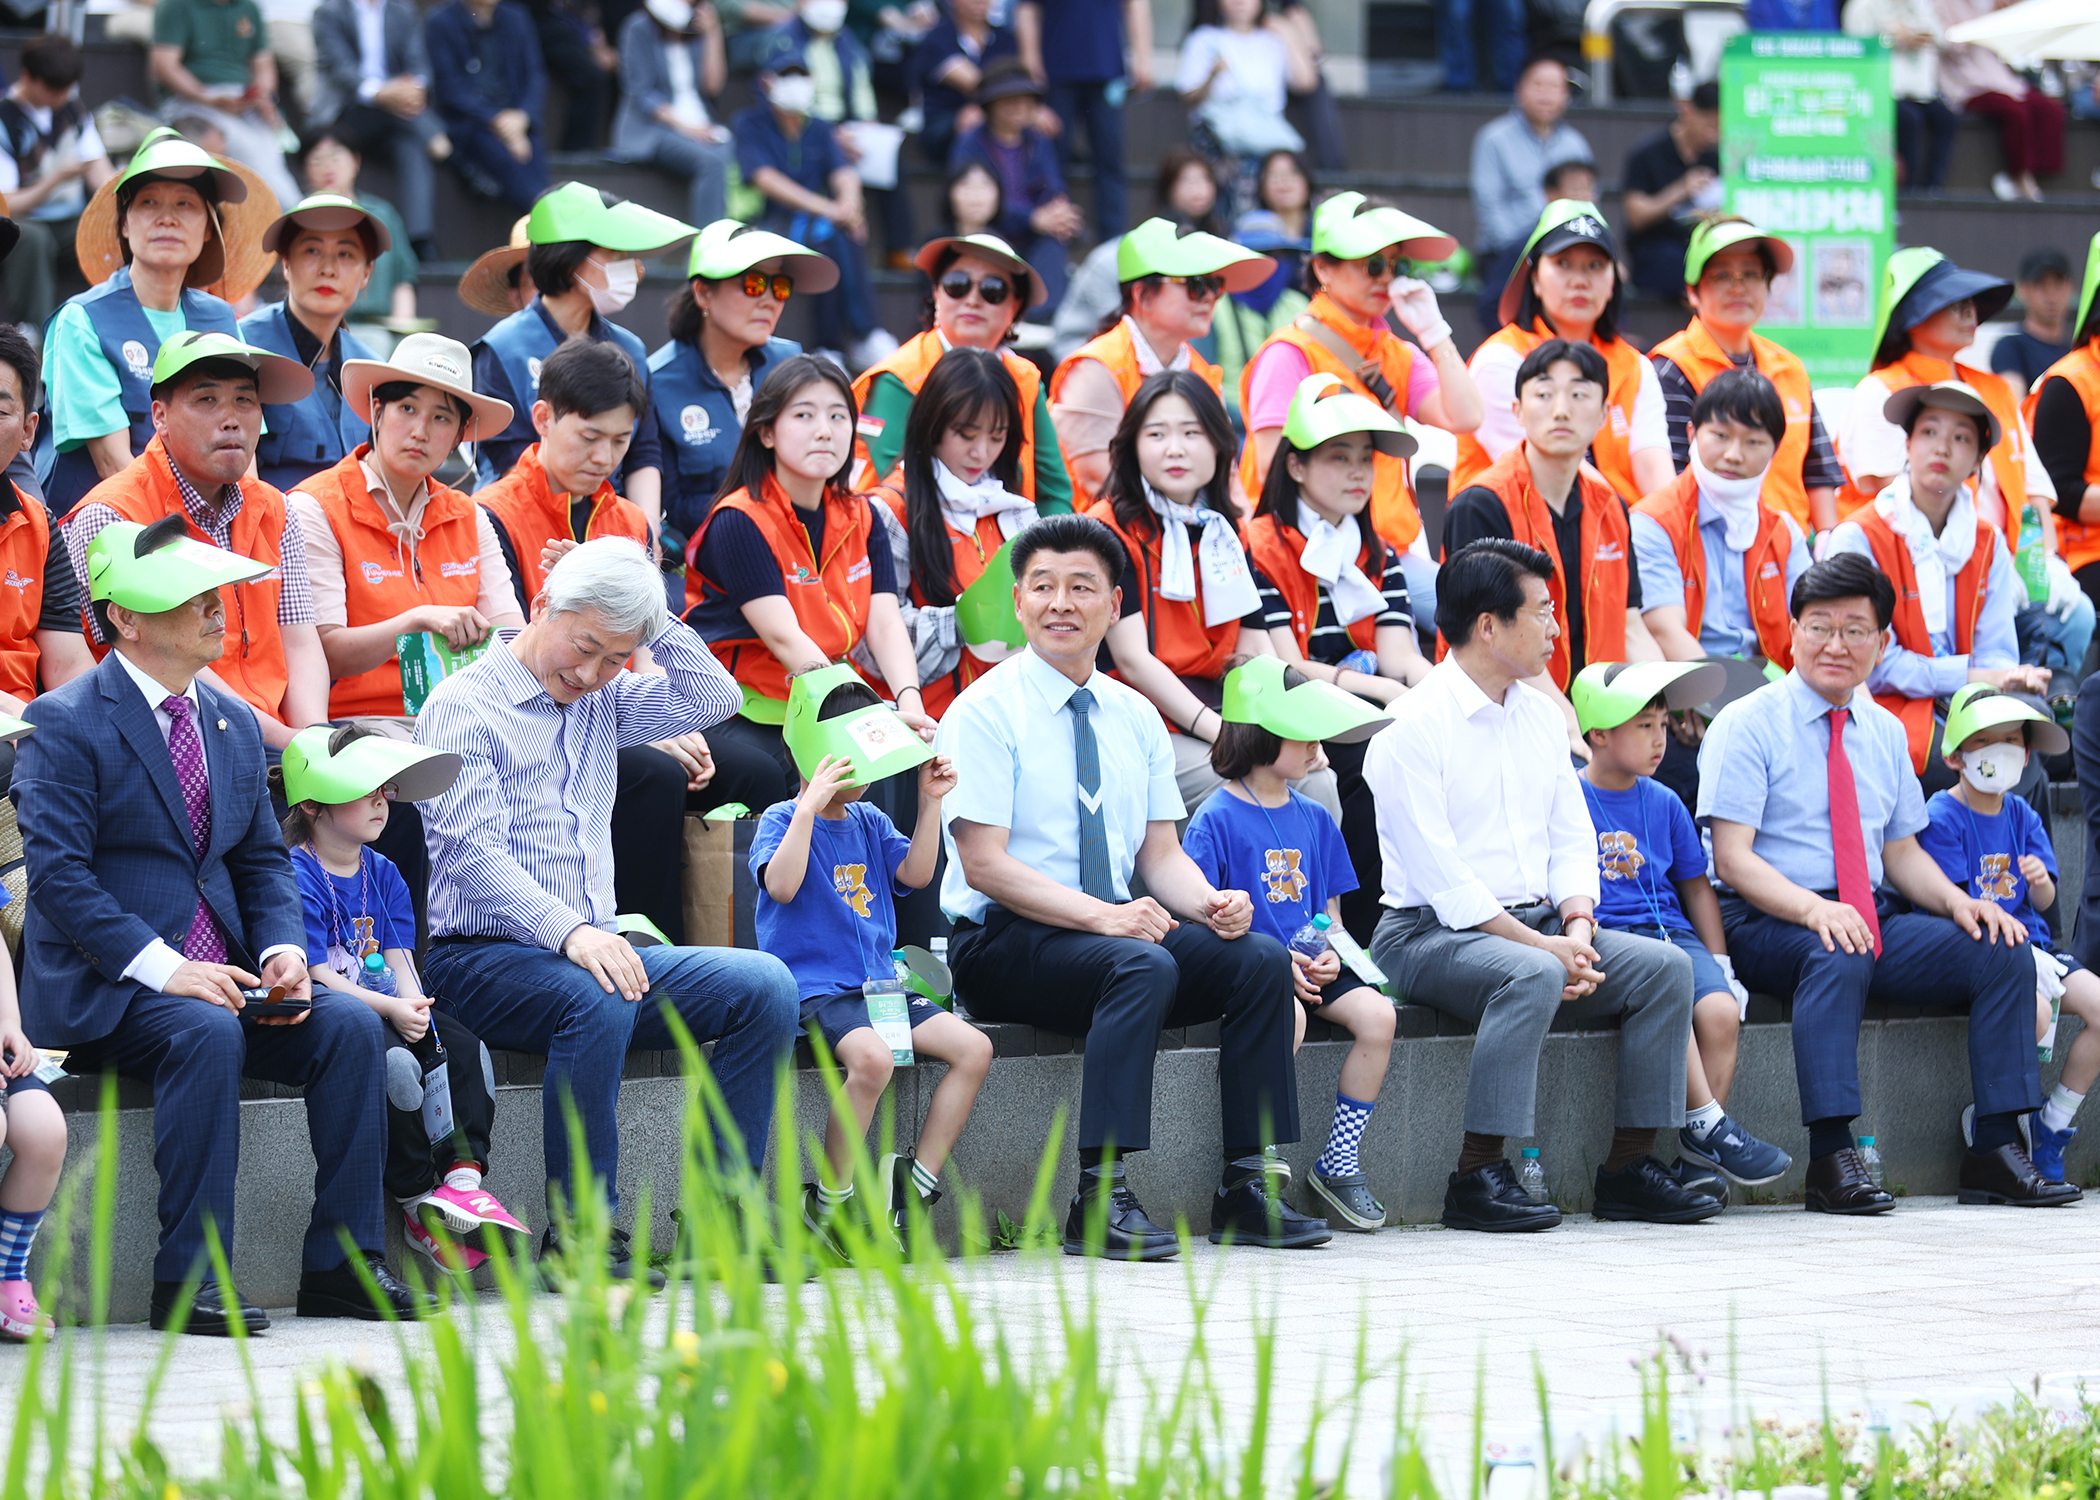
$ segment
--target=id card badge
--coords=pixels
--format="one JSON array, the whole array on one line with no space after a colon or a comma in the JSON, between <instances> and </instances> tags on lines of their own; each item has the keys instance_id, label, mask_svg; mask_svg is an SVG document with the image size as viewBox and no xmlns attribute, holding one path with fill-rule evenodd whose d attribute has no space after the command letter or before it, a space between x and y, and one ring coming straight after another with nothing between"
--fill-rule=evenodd
<instances>
[{"instance_id":1,"label":"id card badge","mask_svg":"<svg viewBox=\"0 0 2100 1500\"><path fill-rule=\"evenodd\" d=\"M422 1114L428 1139L435 1145L450 1139L456 1130L448 1067L448 1057L442 1042L437 1042L434 1059L424 1074Z\"/></svg>"},{"instance_id":2,"label":"id card badge","mask_svg":"<svg viewBox=\"0 0 2100 1500\"><path fill-rule=\"evenodd\" d=\"M865 983L863 991L872 1029L890 1049L896 1066L911 1066L915 1061L909 1016L908 997L901 981L892 976L888 978L871 978Z\"/></svg>"},{"instance_id":3,"label":"id card badge","mask_svg":"<svg viewBox=\"0 0 2100 1500\"><path fill-rule=\"evenodd\" d=\"M1367 984L1382 989L1389 983L1388 977L1363 948L1343 929L1336 925L1328 931L1328 943L1349 969Z\"/></svg>"}]
</instances>

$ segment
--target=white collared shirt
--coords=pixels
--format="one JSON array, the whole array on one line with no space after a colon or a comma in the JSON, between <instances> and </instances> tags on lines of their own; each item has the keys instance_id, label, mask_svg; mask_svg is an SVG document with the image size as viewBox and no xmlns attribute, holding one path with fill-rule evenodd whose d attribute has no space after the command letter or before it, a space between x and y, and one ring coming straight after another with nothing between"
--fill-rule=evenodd
<instances>
[{"instance_id":1,"label":"white collared shirt","mask_svg":"<svg viewBox=\"0 0 2100 1500\"><path fill-rule=\"evenodd\" d=\"M358 97L369 103L380 87L389 80L385 66L384 23L386 0L350 0L359 38L361 78Z\"/></svg>"},{"instance_id":2,"label":"white collared shirt","mask_svg":"<svg viewBox=\"0 0 2100 1500\"><path fill-rule=\"evenodd\" d=\"M1132 343L1137 364L1141 375L1147 378L1167 370L1184 371L1191 368L1193 353L1191 346L1185 341L1180 344L1171 364L1162 364L1149 342L1131 318L1126 314L1123 321Z\"/></svg>"},{"instance_id":3,"label":"white collared shirt","mask_svg":"<svg viewBox=\"0 0 2100 1500\"><path fill-rule=\"evenodd\" d=\"M1458 931L1478 927L1503 909L1545 899L1557 907L1572 897L1599 897L1595 834L1571 761L1563 712L1548 696L1522 683L1511 684L1500 704L1490 699L1454 658L1448 658L1392 706L1393 724L1369 742L1363 773L1375 796L1384 875L1383 904L1393 908L1431 906L1443 924Z\"/></svg>"}]
</instances>

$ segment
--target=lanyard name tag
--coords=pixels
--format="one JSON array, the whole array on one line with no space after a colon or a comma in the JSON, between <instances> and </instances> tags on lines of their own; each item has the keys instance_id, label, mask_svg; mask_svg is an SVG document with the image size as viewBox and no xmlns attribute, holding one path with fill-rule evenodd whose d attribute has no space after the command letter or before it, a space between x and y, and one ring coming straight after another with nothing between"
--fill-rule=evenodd
<instances>
[{"instance_id":1,"label":"lanyard name tag","mask_svg":"<svg viewBox=\"0 0 2100 1500\"><path fill-rule=\"evenodd\" d=\"M1389 983L1388 977L1363 948L1345 931L1338 927L1331 927L1327 935L1330 946L1355 975L1371 986L1382 988Z\"/></svg>"},{"instance_id":2,"label":"lanyard name tag","mask_svg":"<svg viewBox=\"0 0 2100 1500\"><path fill-rule=\"evenodd\" d=\"M433 1061L424 1075L422 1113L427 1136L434 1145L450 1139L456 1130L446 1051L440 1042L436 1047Z\"/></svg>"},{"instance_id":3,"label":"lanyard name tag","mask_svg":"<svg viewBox=\"0 0 2100 1500\"><path fill-rule=\"evenodd\" d=\"M896 1066L911 1066L915 1061L907 996L902 983L894 977L868 979L863 990L871 1027L890 1049Z\"/></svg>"}]
</instances>

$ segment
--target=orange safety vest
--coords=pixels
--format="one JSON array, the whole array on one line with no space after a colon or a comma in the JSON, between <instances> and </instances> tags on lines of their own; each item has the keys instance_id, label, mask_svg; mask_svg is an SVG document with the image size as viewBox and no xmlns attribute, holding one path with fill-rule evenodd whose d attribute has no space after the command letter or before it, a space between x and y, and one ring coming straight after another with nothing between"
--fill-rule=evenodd
<instances>
[{"instance_id":1,"label":"orange safety vest","mask_svg":"<svg viewBox=\"0 0 2100 1500\"><path fill-rule=\"evenodd\" d=\"M260 480L244 477L239 482L240 504L230 523L231 551L267 566L270 571L254 581L227 586L231 596L225 653L210 667L244 702L280 719L289 675L278 617L283 578L281 551L286 512L283 494ZM170 515L181 515L191 537L216 545L194 522L183 504L163 438L156 436L129 466L94 487L60 523L64 525L90 505L108 506L123 519L145 526Z\"/></svg>"},{"instance_id":2,"label":"orange safety vest","mask_svg":"<svg viewBox=\"0 0 2100 1500\"><path fill-rule=\"evenodd\" d=\"M1630 524L1626 510L1610 487L1578 471L1577 487L1582 503L1579 538L1582 564L1586 663L1623 660L1630 579ZM1570 627L1566 604L1565 582L1550 509L1533 484L1525 444L1520 442L1469 483L1496 493L1510 521L1514 539L1546 553L1555 565L1549 586L1561 632L1555 641L1550 669L1554 681L1565 693L1571 673ZM1439 634L1438 655L1441 661L1449 646Z\"/></svg>"},{"instance_id":3,"label":"orange safety vest","mask_svg":"<svg viewBox=\"0 0 2100 1500\"><path fill-rule=\"evenodd\" d=\"M1955 379L1969 384L1980 395L1999 422L2004 436L1986 455L1997 481L1998 493L2005 506L2003 530L2009 549L2017 552L2021 512L2028 496L2021 433L2020 410L2001 376L1966 365L1942 361L1911 351L1899 360L1869 372L1892 393L1916 385ZM1874 498L1852 485L1848 468L1846 485L1838 493L1837 508L1840 519L1850 519Z\"/></svg>"},{"instance_id":4,"label":"orange safety vest","mask_svg":"<svg viewBox=\"0 0 2100 1500\"><path fill-rule=\"evenodd\" d=\"M1877 509L1870 508L1853 518L1865 535L1877 564L1895 585L1896 600L1893 624L1897 644L1926 657L1936 654L1921 607L1917 580L1906 541L1895 533ZM1974 631L1988 595L1988 577L1997 533L1989 522L1976 519L1977 536L1970 558L1955 579L1954 639L1956 655L1971 651ZM1929 698L1912 699L1895 694L1875 694L1876 701L1903 720L1914 770L1924 774L1934 727L1934 701Z\"/></svg>"},{"instance_id":5,"label":"orange safety vest","mask_svg":"<svg viewBox=\"0 0 2100 1500\"><path fill-rule=\"evenodd\" d=\"M1754 333L1750 335L1753 366L1773 383L1781 398L1787 427L1766 472L1760 496L1766 506L1790 514L1807 535L1813 528L1802 474L1809 451L1814 412L1811 380L1802 361L1782 346ZM1686 377L1696 395L1716 376L1737 367L1696 316L1686 328L1662 341L1652 352L1655 359L1668 359Z\"/></svg>"},{"instance_id":6,"label":"orange safety vest","mask_svg":"<svg viewBox=\"0 0 2100 1500\"><path fill-rule=\"evenodd\" d=\"M980 517L973 533L962 533L943 520L952 548L953 583L958 594L981 577L990 558L1003 546L1006 539L995 516ZM922 711L938 721L962 689L989 670L991 666L964 648L955 669L921 683ZM874 492L909 532L901 461ZM928 603L914 578L910 587L914 602L923 607Z\"/></svg>"},{"instance_id":7,"label":"orange safety vest","mask_svg":"<svg viewBox=\"0 0 2100 1500\"><path fill-rule=\"evenodd\" d=\"M1049 401L1054 404L1060 401L1062 388L1077 363L1092 359L1105 366L1116 380L1126 407L1146 378L1139 363L1128 317L1087 343L1057 366L1050 379ZM1186 343L1190 358L1190 370L1204 379L1223 400L1223 372ZM1084 509L1098 498L1073 470L1071 474L1075 509Z\"/></svg>"},{"instance_id":8,"label":"orange safety vest","mask_svg":"<svg viewBox=\"0 0 2100 1500\"><path fill-rule=\"evenodd\" d=\"M873 488L877 477L866 442L870 423L876 423L872 431L880 433L879 420L864 415L875 379L886 372L899 380L915 397L940 357L947 351L937 330L929 329L901 345L889 358L862 372L852 383L853 396L861 414L849 476L855 489ZM1021 415L1022 440L1017 463L1018 493L1032 501L1037 500L1034 417L1042 383L1041 371L1032 362L1003 347L998 352L1002 363L1016 383Z\"/></svg>"},{"instance_id":9,"label":"orange safety vest","mask_svg":"<svg viewBox=\"0 0 2100 1500\"><path fill-rule=\"evenodd\" d=\"M1641 498L1630 460L1632 420L1639 389L1642 354L1622 337L1599 343L1593 336L1590 343L1605 357L1610 378L1606 397L1607 419L1590 446L1598 469L1628 505ZM1455 496L1463 489L1483 481L1479 478L1493 462L1475 434L1458 434L1456 463L1449 480L1449 493ZM1483 343L1500 343L1515 349L1521 359L1555 334L1540 327L1528 332L1507 324Z\"/></svg>"},{"instance_id":10,"label":"orange safety vest","mask_svg":"<svg viewBox=\"0 0 2100 1500\"><path fill-rule=\"evenodd\" d=\"M809 534L779 480L769 473L758 498L743 488L719 498L688 544L688 609L699 602L709 581L700 574L697 560L712 520L727 510L743 513L756 525L781 569L783 591L801 630L832 661L842 660L863 637L870 613L872 568L869 557L872 517L867 499L828 486L824 493L824 557L820 560L812 553ZM789 692L788 671L755 633L708 643L723 666L746 690L746 698L768 699L783 711Z\"/></svg>"},{"instance_id":11,"label":"orange safety vest","mask_svg":"<svg viewBox=\"0 0 2100 1500\"><path fill-rule=\"evenodd\" d=\"M1781 515L1767 504L1760 504L1756 536L1743 557L1746 596L1762 654L1785 670L1792 669L1790 618L1786 573L1792 538ZM1700 635L1706 591L1706 556L1699 532L1697 478L1687 469L1669 486L1644 499L1635 509L1659 523L1670 537L1683 583L1687 627L1695 642Z\"/></svg>"},{"instance_id":12,"label":"orange safety vest","mask_svg":"<svg viewBox=\"0 0 2100 1500\"><path fill-rule=\"evenodd\" d=\"M376 624L426 604L473 607L480 596L480 553L474 500L431 479L420 523L422 536L411 557L368 489L362 465L371 448L366 442L329 468L300 483L298 491L312 498L324 512L341 552L347 627ZM332 682L329 700L330 718L400 715L404 709L398 656L376 667Z\"/></svg>"},{"instance_id":13,"label":"orange safety vest","mask_svg":"<svg viewBox=\"0 0 2100 1500\"><path fill-rule=\"evenodd\" d=\"M1273 515L1256 516L1242 528L1250 560L1276 588L1291 612L1291 629L1301 657L1307 657L1310 636L1318 617L1320 581L1304 569L1301 558L1308 541L1300 531ZM1382 585L1386 564L1386 545L1373 530L1359 524L1362 542L1356 563L1375 587ZM1375 650L1376 613L1344 627L1349 638L1360 649Z\"/></svg>"},{"instance_id":14,"label":"orange safety vest","mask_svg":"<svg viewBox=\"0 0 2100 1500\"><path fill-rule=\"evenodd\" d=\"M605 536L627 537L647 548L650 538L647 520L639 507L617 495L610 480L603 481L593 497L592 509L580 535L575 530L570 511L571 496L556 496L539 458L540 444L534 443L521 454L511 472L473 496L509 536L515 556L520 590L529 608L544 586L546 570L540 564L540 552L551 540L567 539L579 542Z\"/></svg>"},{"instance_id":15,"label":"orange safety vest","mask_svg":"<svg viewBox=\"0 0 2100 1500\"><path fill-rule=\"evenodd\" d=\"M49 556L50 520L44 505L15 489L17 509L0 527L0 568L4 568L0 590L0 689L26 701L37 695L40 652L36 637L47 583L44 570Z\"/></svg>"},{"instance_id":16,"label":"orange safety vest","mask_svg":"<svg viewBox=\"0 0 2100 1500\"><path fill-rule=\"evenodd\" d=\"M2078 393L2091 426L2092 438L2082 478L2088 486L2100 483L2100 336L2069 353L2045 371L2027 397L2022 413L2032 422L2041 386L2052 377L2065 378ZM2057 530L2060 553L2073 572L2100 559L2100 524L2083 523L2059 517Z\"/></svg>"},{"instance_id":17,"label":"orange safety vest","mask_svg":"<svg viewBox=\"0 0 2100 1500\"><path fill-rule=\"evenodd\" d=\"M1102 498L1086 511L1109 525L1127 549L1137 576L1126 575L1121 589L1126 609L1142 610L1151 654L1178 676L1220 680L1237 645L1239 622L1235 619L1210 628L1204 624L1201 568L1196 569L1196 599L1185 601L1162 599L1157 592L1162 566L1163 531L1158 523L1143 537L1126 530L1115 518L1111 501Z\"/></svg>"},{"instance_id":18,"label":"orange safety vest","mask_svg":"<svg viewBox=\"0 0 2100 1500\"><path fill-rule=\"evenodd\" d=\"M1300 319L1271 336L1245 365L1240 378L1241 410L1251 410L1252 377L1264 351L1278 343L1291 345L1304 355L1311 374L1335 374L1351 391L1382 404L1360 376L1357 365L1345 362L1302 326L1305 319L1315 320L1343 340L1366 361L1377 360L1379 371L1397 401L1405 404L1411 367L1418 351L1381 325L1366 329L1321 291ZM1422 529L1407 460L1375 454L1373 492L1368 514L1372 529L1402 551L1411 545ZM1250 506L1259 500L1267 473L1260 467L1251 429L1243 442L1239 461L1242 486Z\"/></svg>"}]
</instances>

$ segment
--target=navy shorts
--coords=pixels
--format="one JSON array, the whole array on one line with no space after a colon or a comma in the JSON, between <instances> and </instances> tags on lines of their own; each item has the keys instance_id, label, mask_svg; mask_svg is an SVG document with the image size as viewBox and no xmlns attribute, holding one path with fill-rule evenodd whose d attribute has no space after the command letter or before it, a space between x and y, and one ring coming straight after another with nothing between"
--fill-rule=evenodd
<instances>
[{"instance_id":1,"label":"navy shorts","mask_svg":"<svg viewBox=\"0 0 2100 1500\"><path fill-rule=\"evenodd\" d=\"M1617 929L1638 936L1670 942L1685 952L1691 961L1694 981L1693 994L1695 1002L1715 993L1735 997L1722 969L1704 943L1694 932L1683 929L1648 927ZM1739 1019L1746 1006L1738 1001Z\"/></svg>"},{"instance_id":2,"label":"navy shorts","mask_svg":"<svg viewBox=\"0 0 2100 1500\"><path fill-rule=\"evenodd\" d=\"M1317 1015L1331 1003L1356 989L1365 988L1376 991L1376 987L1369 984L1345 965L1334 981L1319 988L1319 1001L1306 1007L1310 1014Z\"/></svg>"},{"instance_id":3,"label":"navy shorts","mask_svg":"<svg viewBox=\"0 0 2100 1500\"><path fill-rule=\"evenodd\" d=\"M843 1038L854 1029L871 1028L866 999L862 991L855 991L806 999L801 1002L800 1017L805 1028L822 1036L828 1046L835 1052ZM945 1013L944 1009L914 992L906 995L909 1022L913 1030L934 1016Z\"/></svg>"},{"instance_id":4,"label":"navy shorts","mask_svg":"<svg viewBox=\"0 0 2100 1500\"><path fill-rule=\"evenodd\" d=\"M18 1093L35 1092L50 1092L48 1085L33 1073L27 1076L18 1078L13 1077L7 1078L5 1094L9 1099Z\"/></svg>"}]
</instances>

